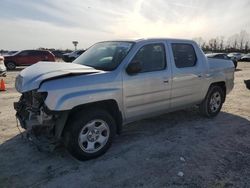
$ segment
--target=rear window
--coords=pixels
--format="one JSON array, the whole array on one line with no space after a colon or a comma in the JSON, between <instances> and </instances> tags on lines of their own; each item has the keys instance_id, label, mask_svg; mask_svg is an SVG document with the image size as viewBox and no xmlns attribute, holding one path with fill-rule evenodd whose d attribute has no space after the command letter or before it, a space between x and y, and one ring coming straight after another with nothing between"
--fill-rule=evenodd
<instances>
[{"instance_id":1,"label":"rear window","mask_svg":"<svg viewBox=\"0 0 250 188\"><path fill-rule=\"evenodd\" d=\"M196 55L195 51L192 45L190 44L185 44L175 43L173 44L172 45L172 49L174 57L175 64L177 68L179 68L192 67L196 65L197 58Z\"/></svg>"}]
</instances>

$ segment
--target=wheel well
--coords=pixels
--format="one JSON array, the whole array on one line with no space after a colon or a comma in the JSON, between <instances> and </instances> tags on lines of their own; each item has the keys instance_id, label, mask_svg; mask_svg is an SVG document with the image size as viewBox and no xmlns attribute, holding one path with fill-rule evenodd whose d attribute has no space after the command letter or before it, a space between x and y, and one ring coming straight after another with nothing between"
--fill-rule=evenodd
<instances>
[{"instance_id":1,"label":"wheel well","mask_svg":"<svg viewBox=\"0 0 250 188\"><path fill-rule=\"evenodd\" d=\"M225 102L226 96L226 85L224 81L220 82L216 82L211 84L210 87L213 86L217 86L221 87L224 95L223 100L223 102Z\"/></svg>"},{"instance_id":2,"label":"wheel well","mask_svg":"<svg viewBox=\"0 0 250 188\"><path fill-rule=\"evenodd\" d=\"M118 105L116 101L112 99L108 100L107 100L90 103L85 104L81 105L75 107L70 111L68 119L78 111L81 110L87 110L90 108L98 108L102 109L107 110L114 119L116 123L116 130L117 134L120 134L122 130L122 115L119 109Z\"/></svg>"},{"instance_id":3,"label":"wheel well","mask_svg":"<svg viewBox=\"0 0 250 188\"><path fill-rule=\"evenodd\" d=\"M5 66L7 63L14 63L16 66L16 62L11 60L7 61L4 61Z\"/></svg>"}]
</instances>

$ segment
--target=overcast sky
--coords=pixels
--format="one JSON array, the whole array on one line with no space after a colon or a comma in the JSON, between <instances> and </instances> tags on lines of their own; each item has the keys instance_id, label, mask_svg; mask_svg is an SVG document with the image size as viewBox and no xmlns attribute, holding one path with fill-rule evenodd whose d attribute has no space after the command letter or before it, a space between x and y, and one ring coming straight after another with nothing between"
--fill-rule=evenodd
<instances>
[{"instance_id":1,"label":"overcast sky","mask_svg":"<svg viewBox=\"0 0 250 188\"><path fill-rule=\"evenodd\" d=\"M72 41L75 40L79 41L79 48L86 48L96 42L104 40L117 39L145 38L150 37L164 37L187 38L202 37L205 39L218 36L224 36L226 37L244 30L250 33L250 0L145 0L46 0L0 0L0 49L15 50L39 48L37 47L58 48L64 49L67 48L73 49Z\"/></svg>"}]
</instances>

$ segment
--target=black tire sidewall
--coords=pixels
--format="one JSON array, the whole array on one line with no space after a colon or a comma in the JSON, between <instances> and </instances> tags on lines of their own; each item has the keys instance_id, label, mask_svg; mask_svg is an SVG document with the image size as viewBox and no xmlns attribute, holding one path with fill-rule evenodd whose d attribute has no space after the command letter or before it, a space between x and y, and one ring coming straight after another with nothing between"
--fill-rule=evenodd
<instances>
[{"instance_id":1,"label":"black tire sidewall","mask_svg":"<svg viewBox=\"0 0 250 188\"><path fill-rule=\"evenodd\" d=\"M16 68L16 64L13 62L6 62L5 65L8 70L14 70ZM10 69L9 64L13 64L14 66L13 67L15 68L11 68Z\"/></svg>"},{"instance_id":2,"label":"black tire sidewall","mask_svg":"<svg viewBox=\"0 0 250 188\"><path fill-rule=\"evenodd\" d=\"M71 154L75 157L80 160L87 160L92 159L98 157L106 152L109 148L115 135L115 123L113 118L106 111L102 110L92 110L88 112L84 111L83 111L79 113L70 120L71 124L67 124L67 131L66 135L68 135L67 140L66 146ZM95 119L100 119L106 122L109 127L110 131L109 137L107 142L103 148L94 153L88 153L83 151L79 145L78 140L79 134L83 127L84 126L89 122Z\"/></svg>"},{"instance_id":3,"label":"black tire sidewall","mask_svg":"<svg viewBox=\"0 0 250 188\"><path fill-rule=\"evenodd\" d=\"M208 93L206 100L206 108L207 114L209 117L213 117L217 115L220 111L222 107L223 103L223 92L221 88L222 87L216 86L212 86L214 87L211 87ZM219 93L221 98L221 102L219 108L218 107L217 111L213 112L211 111L210 106L210 102L212 95L216 92L218 92Z\"/></svg>"}]
</instances>

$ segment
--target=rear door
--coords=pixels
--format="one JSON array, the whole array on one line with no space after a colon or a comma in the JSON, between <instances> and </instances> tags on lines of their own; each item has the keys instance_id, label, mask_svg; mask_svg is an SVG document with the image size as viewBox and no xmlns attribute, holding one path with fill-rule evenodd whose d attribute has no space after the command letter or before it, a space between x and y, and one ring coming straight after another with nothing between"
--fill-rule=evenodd
<instances>
[{"instance_id":1,"label":"rear door","mask_svg":"<svg viewBox=\"0 0 250 188\"><path fill-rule=\"evenodd\" d=\"M142 66L141 72L134 75L129 75L124 71L123 78L123 93L124 109L127 121L135 120L135 119L154 114L168 109L170 105L170 101L171 83L170 85L171 73L170 68L167 63L167 57L165 51L166 47L164 43L151 43L139 47L138 50L130 63L133 63L133 61L137 61L141 62Z\"/></svg>"},{"instance_id":2,"label":"rear door","mask_svg":"<svg viewBox=\"0 0 250 188\"><path fill-rule=\"evenodd\" d=\"M174 42L170 42L169 46L172 52L172 68L173 74L172 81L171 108L176 108L184 106L191 105L198 103L202 100L203 94L202 90L204 81L204 68L202 60L198 54L196 47L191 43Z\"/></svg>"},{"instance_id":3,"label":"rear door","mask_svg":"<svg viewBox=\"0 0 250 188\"><path fill-rule=\"evenodd\" d=\"M38 51L33 51L32 55L33 57L32 56L33 60L33 64L38 62L41 61L48 61L48 56L46 51L42 51L36 50Z\"/></svg>"}]
</instances>

